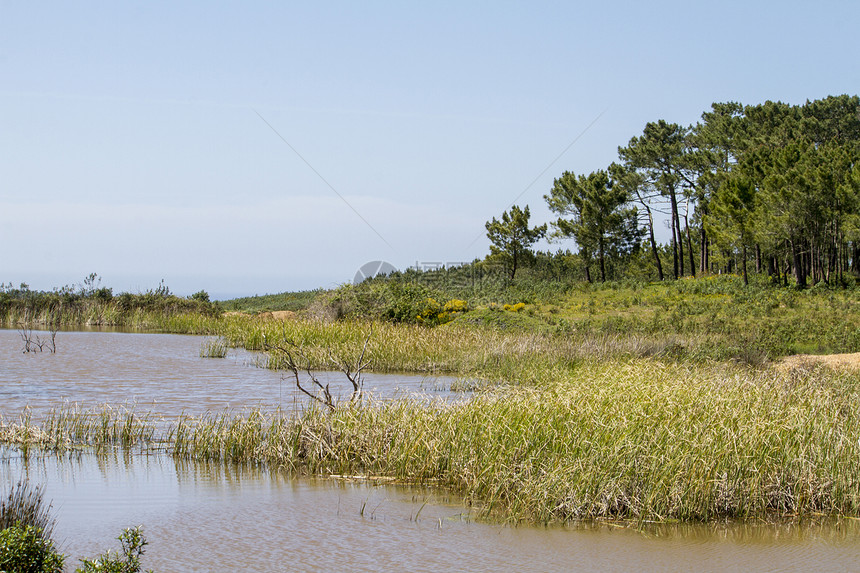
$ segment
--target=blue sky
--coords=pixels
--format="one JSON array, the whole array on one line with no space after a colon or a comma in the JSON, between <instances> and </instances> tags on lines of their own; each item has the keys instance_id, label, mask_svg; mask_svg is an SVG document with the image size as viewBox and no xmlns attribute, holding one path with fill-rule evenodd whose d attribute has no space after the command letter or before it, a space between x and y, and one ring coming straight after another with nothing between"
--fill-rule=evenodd
<instances>
[{"instance_id":1,"label":"blue sky","mask_svg":"<svg viewBox=\"0 0 860 573\"><path fill-rule=\"evenodd\" d=\"M534 224L550 221L543 197L563 170L585 173L606 167L649 120L694 124L712 102L729 100L752 104L774 99L796 104L830 95L860 93L855 27L860 20L860 4L849 2L612 2L594 3L560 2L270 2L0 2L0 281L45 289L77 283L93 271L117 292L153 289L162 280L179 295L205 289L217 298L334 286L348 281L366 261L387 260L401 269L417 263L469 261L489 252L483 224L515 203L530 206ZM543 244L541 249L575 248L572 243Z\"/></svg>"}]
</instances>

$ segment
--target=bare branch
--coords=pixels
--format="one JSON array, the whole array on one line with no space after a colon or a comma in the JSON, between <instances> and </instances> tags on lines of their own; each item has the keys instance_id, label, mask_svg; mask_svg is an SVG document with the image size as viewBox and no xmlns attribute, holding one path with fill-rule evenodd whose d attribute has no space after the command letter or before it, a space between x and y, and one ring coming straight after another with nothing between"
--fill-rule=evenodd
<instances>
[{"instance_id":1,"label":"bare branch","mask_svg":"<svg viewBox=\"0 0 860 573\"><path fill-rule=\"evenodd\" d=\"M313 373L311 369L311 362L300 346L289 340L284 340L288 346L274 345L264 342L264 347L268 350L275 350L281 353L286 359L286 366L293 374L297 388L306 395L330 409L334 409L335 405L328 384L323 385ZM304 370L313 384L318 390L317 394L312 392L303 386L299 370ZM294 352L298 355L305 365L300 367L294 355ZM318 391L322 392L323 396L321 398Z\"/></svg>"},{"instance_id":2,"label":"bare branch","mask_svg":"<svg viewBox=\"0 0 860 573\"><path fill-rule=\"evenodd\" d=\"M288 339L284 339L284 345L270 344L264 340L263 346L266 350L279 352L285 360L286 368L291 371L297 388L307 396L333 410L336 406L334 397L331 395L330 383L323 384L313 372L311 359L306 355L301 346ZM351 403L361 402L363 393L363 372L370 364L370 360L365 360L367 349L373 330L371 325L370 331L364 341L362 349L355 363L346 358L336 356L329 350L327 351L330 359L346 377L352 385ZM308 379L316 389L316 393L306 386ZM300 369L307 374L307 380L303 383Z\"/></svg>"}]
</instances>

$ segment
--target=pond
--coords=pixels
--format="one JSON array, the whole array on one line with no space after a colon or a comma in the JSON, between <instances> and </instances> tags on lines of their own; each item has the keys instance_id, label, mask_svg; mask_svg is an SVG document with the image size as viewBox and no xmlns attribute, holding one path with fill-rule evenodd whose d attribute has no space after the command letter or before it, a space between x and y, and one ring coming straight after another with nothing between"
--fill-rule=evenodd
<instances>
[{"instance_id":1,"label":"pond","mask_svg":"<svg viewBox=\"0 0 860 573\"><path fill-rule=\"evenodd\" d=\"M641 529L610 524L554 528L516 527L476 522L463 501L440 489L384 485L328 478L300 479L257 468L227 464L182 462L163 454L25 454L14 448L0 448L0 492L23 478L44 486L58 520L54 535L71 561L119 546L115 539L122 528L142 524L149 542L143 565L159 572L242 570L254 571L381 570L436 571L588 571L593 570L696 571L842 571L855 569L860 559L860 522L850 519L807 524L646 525ZM167 415L252 406L302 405L302 400L290 394L278 373L253 367L255 356L238 352L225 359L200 359L201 337L127 333L59 333L57 354L23 355L16 331L0 331L0 412L9 418L29 404L36 412L61 405L64 400L89 404L136 402L141 412L154 409ZM400 380L376 379L376 389L383 397L406 392L446 396L443 382L414 377Z\"/></svg>"},{"instance_id":2,"label":"pond","mask_svg":"<svg viewBox=\"0 0 860 573\"><path fill-rule=\"evenodd\" d=\"M231 348L225 358L204 358L200 356L206 337L181 335L119 332L59 332L56 339L57 352L24 353L22 339L17 330L0 330L0 417L16 416L28 405L35 416L68 403L87 408L104 404L133 406L136 411L162 416L176 417L183 412L193 415L248 407L296 409L307 405L307 398L296 389L294 381L282 373L258 367L259 362L265 363L265 355ZM384 399L407 395L428 398L451 399L463 396L449 391L455 378L447 377L365 373L365 389L373 398ZM352 386L341 372L317 372L320 380L347 396ZM47 333L32 334L45 337Z\"/></svg>"}]
</instances>

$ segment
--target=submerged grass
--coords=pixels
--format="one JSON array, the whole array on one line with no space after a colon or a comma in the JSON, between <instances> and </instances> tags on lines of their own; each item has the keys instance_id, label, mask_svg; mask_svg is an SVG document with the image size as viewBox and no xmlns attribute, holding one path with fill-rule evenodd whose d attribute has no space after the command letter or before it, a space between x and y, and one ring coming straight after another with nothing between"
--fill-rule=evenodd
<instances>
[{"instance_id":1,"label":"submerged grass","mask_svg":"<svg viewBox=\"0 0 860 573\"><path fill-rule=\"evenodd\" d=\"M257 411L214 414L200 418L182 417L167 430L158 431L129 412L95 416L98 424L82 413L55 416L41 426L49 442L134 444L136 439L159 442L178 457L262 464L304 474L388 476L404 482L438 483L461 493L488 515L515 521L546 523L597 518L700 521L727 518L758 519L820 515L860 516L860 378L822 368L788 371L720 365L667 363L651 360L619 360L607 362L585 361L573 367L524 367L524 375L534 378L532 386L500 387L479 393L467 402L426 404L401 400L338 408L331 412L313 408L295 416ZM151 429L122 432L125 426Z\"/></svg>"},{"instance_id":2,"label":"submerged grass","mask_svg":"<svg viewBox=\"0 0 860 573\"><path fill-rule=\"evenodd\" d=\"M51 410L42 420L34 422L28 409L19 416L18 421L8 422L0 421L0 442L19 446L25 449L32 447L54 450L62 450L79 446L92 446L98 450L109 447L118 446L128 448L151 445L157 441L157 424L149 415L136 413L133 408L104 406L91 409L82 409L75 405L66 405L58 409Z\"/></svg>"},{"instance_id":3,"label":"submerged grass","mask_svg":"<svg viewBox=\"0 0 860 573\"><path fill-rule=\"evenodd\" d=\"M201 344L200 357L205 358L226 358L228 351L228 343L222 338L208 338Z\"/></svg>"}]
</instances>

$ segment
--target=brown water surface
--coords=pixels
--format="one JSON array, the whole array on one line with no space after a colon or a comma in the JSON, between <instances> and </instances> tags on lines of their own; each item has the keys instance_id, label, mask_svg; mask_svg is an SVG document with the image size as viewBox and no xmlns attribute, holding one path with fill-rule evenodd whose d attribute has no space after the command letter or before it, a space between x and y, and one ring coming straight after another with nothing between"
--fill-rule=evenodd
<instances>
[{"instance_id":1,"label":"brown water surface","mask_svg":"<svg viewBox=\"0 0 860 573\"><path fill-rule=\"evenodd\" d=\"M258 367L258 363L265 362L265 355L230 348L226 358L201 358L200 352L206 338L198 336L118 332L61 332L56 336L57 352L22 353L23 343L17 330L0 330L0 416L15 417L27 406L33 410L34 416L67 403L90 407L106 404L134 406L137 411L173 417L183 412L193 415L249 407L296 409L307 405L307 398L296 390L294 381L277 372ZM453 397L449 390L454 378L366 373L365 388L371 396L383 399L404 395L438 398ZM336 392L346 393L352 387L341 372L318 372L318 376Z\"/></svg>"},{"instance_id":2,"label":"brown water surface","mask_svg":"<svg viewBox=\"0 0 860 573\"><path fill-rule=\"evenodd\" d=\"M116 536L123 527L142 524L149 541L144 566L160 572L207 571L517 571L853 571L860 562L860 527L855 520L804 525L650 525L641 530L606 524L563 528L510 527L472 521L462 501L439 490L367 484L330 479L292 479L274 472L217 463L177 462L167 455L78 454L55 456L4 450L0 467L0 485L4 490L22 477L43 485L59 519L54 534L71 561L117 547Z\"/></svg>"}]
</instances>

